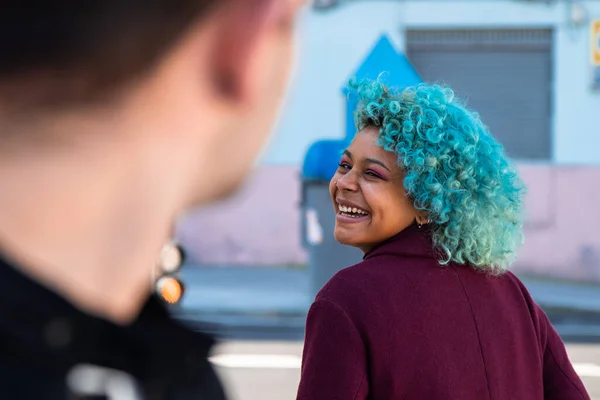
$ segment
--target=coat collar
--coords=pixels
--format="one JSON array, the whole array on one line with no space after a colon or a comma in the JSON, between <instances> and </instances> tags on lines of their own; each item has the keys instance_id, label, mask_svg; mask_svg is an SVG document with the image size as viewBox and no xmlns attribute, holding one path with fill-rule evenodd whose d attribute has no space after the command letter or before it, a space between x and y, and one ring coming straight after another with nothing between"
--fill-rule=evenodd
<instances>
[{"instance_id":1,"label":"coat collar","mask_svg":"<svg viewBox=\"0 0 600 400\"><path fill-rule=\"evenodd\" d=\"M363 260L367 260L376 257L384 255L393 255L432 258L437 258L441 257L440 252L434 249L432 241L432 229L429 225L425 225L420 228L414 223L394 236L375 246L368 252L364 255Z\"/></svg>"}]
</instances>

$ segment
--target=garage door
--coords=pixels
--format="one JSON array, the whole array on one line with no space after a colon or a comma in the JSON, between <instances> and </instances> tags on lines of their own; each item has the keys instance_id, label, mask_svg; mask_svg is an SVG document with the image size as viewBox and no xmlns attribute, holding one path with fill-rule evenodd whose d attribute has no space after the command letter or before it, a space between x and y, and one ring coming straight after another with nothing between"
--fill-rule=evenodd
<instances>
[{"instance_id":1,"label":"garage door","mask_svg":"<svg viewBox=\"0 0 600 400\"><path fill-rule=\"evenodd\" d=\"M484 122L489 126L491 131L505 147L509 156L523 160L550 160L552 155L551 115L552 83L552 30L546 29L470 30L407 30L407 56L425 81L443 83L452 87L458 96L467 99L469 106L479 112Z\"/></svg>"}]
</instances>

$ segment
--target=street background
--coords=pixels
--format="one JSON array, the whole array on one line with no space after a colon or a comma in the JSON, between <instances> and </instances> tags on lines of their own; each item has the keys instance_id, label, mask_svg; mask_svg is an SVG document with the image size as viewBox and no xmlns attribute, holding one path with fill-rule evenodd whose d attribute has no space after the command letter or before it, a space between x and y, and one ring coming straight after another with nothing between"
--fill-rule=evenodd
<instances>
[{"instance_id":1,"label":"street background","mask_svg":"<svg viewBox=\"0 0 600 400\"><path fill-rule=\"evenodd\" d=\"M375 77L383 71L386 82L401 86L423 81L448 84L473 107L513 158L527 186L525 231L526 243L512 269L520 277L565 340L574 365L594 398L600 400L600 199L600 138L597 118L600 108L600 1L575 0L317 0L303 12L298 28L300 62L278 127L255 172L238 194L216 205L191 211L177 227L177 237L190 256L182 272L187 289L183 302L172 311L185 322L218 335L223 340L213 358L234 399L293 399L298 382L304 323L307 310L319 286L337 270L351 264L357 255L332 243L333 212L323 191L334 159L330 155L354 134L351 113L354 105L343 90L350 77Z\"/></svg>"},{"instance_id":2,"label":"street background","mask_svg":"<svg viewBox=\"0 0 600 400\"><path fill-rule=\"evenodd\" d=\"M233 400L274 399L294 399L299 379L305 317L310 303L310 277L306 269L298 268L246 266L242 268L238 266L189 266L181 272L188 288L182 304L173 310L180 319L200 329L214 333L221 338L221 343L216 349L212 359L224 380ZM600 400L600 286L581 283L574 284L569 282L522 276L524 282L534 298L548 314L555 327L566 342L571 360L594 400Z\"/></svg>"}]
</instances>

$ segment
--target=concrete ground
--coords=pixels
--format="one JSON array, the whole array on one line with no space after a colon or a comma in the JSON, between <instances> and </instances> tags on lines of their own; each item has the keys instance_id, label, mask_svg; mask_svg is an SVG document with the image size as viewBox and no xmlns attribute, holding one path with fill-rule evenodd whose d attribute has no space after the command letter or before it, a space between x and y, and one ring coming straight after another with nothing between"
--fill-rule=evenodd
<instances>
[{"instance_id":1,"label":"concrete ground","mask_svg":"<svg viewBox=\"0 0 600 400\"><path fill-rule=\"evenodd\" d=\"M227 341L217 348L213 360L232 400L278 400L295 399L296 392L300 377L300 360L303 343L295 341L258 341ZM567 347L573 364L584 382L592 400L600 400L600 344L569 344Z\"/></svg>"}]
</instances>

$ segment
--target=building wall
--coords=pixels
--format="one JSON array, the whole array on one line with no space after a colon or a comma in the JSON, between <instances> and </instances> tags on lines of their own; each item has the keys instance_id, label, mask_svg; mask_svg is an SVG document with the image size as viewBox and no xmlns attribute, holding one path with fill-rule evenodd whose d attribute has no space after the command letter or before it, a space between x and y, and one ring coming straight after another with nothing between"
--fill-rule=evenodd
<instances>
[{"instance_id":1,"label":"building wall","mask_svg":"<svg viewBox=\"0 0 600 400\"><path fill-rule=\"evenodd\" d=\"M299 166L308 147L314 140L343 137L345 129L345 102L340 90L382 33L388 34L401 51L404 46L403 29L408 28L454 28L551 27L555 31L552 130L553 158L550 163L532 163L520 159L519 168L528 187L527 208L526 243L515 266L515 270L566 278L600 281L600 170L600 139L595 118L600 108L600 94L589 89L591 80L588 25L574 30L567 25L568 3L559 1L552 5L513 1L442 1L420 0L399 2L379 1L349 2L338 8L324 13L306 12L300 24L300 59L294 83L273 140L263 156L260 167L238 195L220 204L190 213L179 225L178 234L196 262L214 264L300 264L306 262L306 255L301 245L299 204L300 198ZM600 2L583 2L591 17L600 16Z\"/></svg>"},{"instance_id":2,"label":"building wall","mask_svg":"<svg viewBox=\"0 0 600 400\"><path fill-rule=\"evenodd\" d=\"M300 211L300 189L299 170L295 167L264 167L259 170L237 196L223 203L205 209L193 211L178 228L178 236L190 253L193 261L199 264L224 265L294 265L306 263L306 254L301 244ZM525 229L526 240L514 266L515 271L573 279L600 282L600 191L597 184L600 180L600 167L585 167L537 165L521 164L518 169L527 186ZM333 218L333 210L331 214L321 218Z\"/></svg>"},{"instance_id":3,"label":"building wall","mask_svg":"<svg viewBox=\"0 0 600 400\"><path fill-rule=\"evenodd\" d=\"M301 21L299 32L301 39L299 49L300 59L296 76L282 119L271 144L262 161L262 165L299 165L306 150L313 141L324 138L341 138L344 133L345 104L340 89L359 65L381 34L388 34L401 52L405 49L404 28L503 28L513 27L522 28L549 27L555 30L554 55L553 117L551 122L554 147L553 161L557 164L600 165L600 136L596 132L596 114L600 107L600 93L589 90L591 80L588 25L575 29L569 27L567 21L568 3L560 0L551 5L541 2L508 0L468 1L433 0L407 1L373 1L350 2L330 11L319 13L308 11ZM583 1L590 17L600 17L600 1Z\"/></svg>"}]
</instances>

